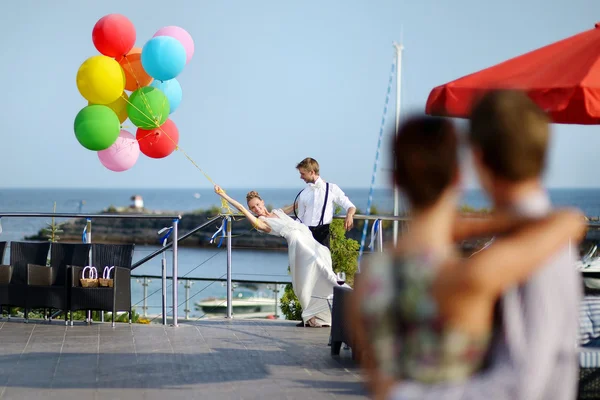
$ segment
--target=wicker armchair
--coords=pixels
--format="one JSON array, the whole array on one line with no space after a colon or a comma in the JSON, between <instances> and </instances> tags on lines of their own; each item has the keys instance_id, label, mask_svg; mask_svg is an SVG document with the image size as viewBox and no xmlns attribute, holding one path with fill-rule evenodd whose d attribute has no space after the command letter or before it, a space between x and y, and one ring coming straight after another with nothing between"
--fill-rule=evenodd
<instances>
[{"instance_id":1,"label":"wicker armchair","mask_svg":"<svg viewBox=\"0 0 600 400\"><path fill-rule=\"evenodd\" d=\"M0 306L8 306L25 307L24 316L26 323L28 319L27 298L27 269L28 264L45 265L47 261L48 254L50 246L50 242L11 242L10 251L10 265L12 269L10 280L7 284L0 284ZM2 310L0 309L0 315Z\"/></svg>"},{"instance_id":2,"label":"wicker armchair","mask_svg":"<svg viewBox=\"0 0 600 400\"><path fill-rule=\"evenodd\" d=\"M134 244L129 244L125 245L121 244L92 244L92 265L96 267L99 271L103 270L105 266L118 266L124 268L131 269L134 249Z\"/></svg>"},{"instance_id":3,"label":"wicker armchair","mask_svg":"<svg viewBox=\"0 0 600 400\"><path fill-rule=\"evenodd\" d=\"M89 257L90 244L82 243L53 243L51 249L51 263L50 267L40 266L29 264L27 278L27 308L42 308L63 310L65 315L65 324L67 324L67 317L69 286L68 279L67 266L70 265L82 266L87 265L87 261Z\"/></svg>"},{"instance_id":4,"label":"wicker armchair","mask_svg":"<svg viewBox=\"0 0 600 400\"><path fill-rule=\"evenodd\" d=\"M69 311L83 310L112 311L112 323L114 328L116 311L127 311L129 315L129 323L131 323L131 293L130 268L115 267L111 272L110 278L113 279L113 287L81 287L80 278L82 277L83 267L73 266L69 266L71 285L69 289L69 303L68 307ZM73 324L72 315L71 316L71 325Z\"/></svg>"}]
</instances>

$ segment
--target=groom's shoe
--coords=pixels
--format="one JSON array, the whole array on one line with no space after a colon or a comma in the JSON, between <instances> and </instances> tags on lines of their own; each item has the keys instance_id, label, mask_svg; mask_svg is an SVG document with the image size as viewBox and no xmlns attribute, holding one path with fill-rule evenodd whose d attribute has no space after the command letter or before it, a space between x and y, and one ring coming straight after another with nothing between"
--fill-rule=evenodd
<instances>
[{"instance_id":1,"label":"groom's shoe","mask_svg":"<svg viewBox=\"0 0 600 400\"><path fill-rule=\"evenodd\" d=\"M296 323L296 327L304 327L306 326L303 321L300 321L297 325Z\"/></svg>"}]
</instances>

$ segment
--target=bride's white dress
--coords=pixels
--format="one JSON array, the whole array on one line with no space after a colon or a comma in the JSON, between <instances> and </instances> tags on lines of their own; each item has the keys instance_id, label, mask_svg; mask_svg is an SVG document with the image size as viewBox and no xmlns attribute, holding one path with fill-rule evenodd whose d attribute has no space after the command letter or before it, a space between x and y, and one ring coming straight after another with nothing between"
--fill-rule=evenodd
<instances>
[{"instance_id":1,"label":"bride's white dress","mask_svg":"<svg viewBox=\"0 0 600 400\"><path fill-rule=\"evenodd\" d=\"M337 279L332 269L332 261L329 249L317 242L308 227L288 216L277 208L273 213L278 217L259 217L268 224L271 229L270 234L276 236L280 236L286 239L288 246L289 263L294 291L300 302L303 310L302 317L305 322L315 316L320 325L331 325L331 315L327 301L323 299L333 294L333 287L337 285Z\"/></svg>"}]
</instances>

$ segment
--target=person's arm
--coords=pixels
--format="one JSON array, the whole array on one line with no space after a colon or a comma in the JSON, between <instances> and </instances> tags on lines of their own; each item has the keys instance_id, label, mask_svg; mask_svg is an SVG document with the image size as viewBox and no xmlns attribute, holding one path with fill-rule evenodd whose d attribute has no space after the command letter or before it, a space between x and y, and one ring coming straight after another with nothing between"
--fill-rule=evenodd
<instances>
[{"instance_id":1,"label":"person's arm","mask_svg":"<svg viewBox=\"0 0 600 400\"><path fill-rule=\"evenodd\" d=\"M347 231L353 228L353 218L356 212L356 208L354 205L340 188L335 184L330 183L330 188L332 196L332 201L342 207L346 211L346 215L344 223L344 227Z\"/></svg>"},{"instance_id":2,"label":"person's arm","mask_svg":"<svg viewBox=\"0 0 600 400\"><path fill-rule=\"evenodd\" d=\"M297 206L297 203L295 203L290 205L282 207L281 209L285 214L289 214L292 213Z\"/></svg>"},{"instance_id":3,"label":"person's arm","mask_svg":"<svg viewBox=\"0 0 600 400\"><path fill-rule=\"evenodd\" d=\"M347 231L353 228L353 218L356 212L356 208L353 206L351 207L350 207L346 210L347 212L344 223L344 227Z\"/></svg>"},{"instance_id":4,"label":"person's arm","mask_svg":"<svg viewBox=\"0 0 600 400\"><path fill-rule=\"evenodd\" d=\"M453 225L453 241L458 242L473 238L505 233L517 228L526 222L532 220L512 214L496 212L483 217L465 217L458 214Z\"/></svg>"},{"instance_id":5,"label":"person's arm","mask_svg":"<svg viewBox=\"0 0 600 400\"><path fill-rule=\"evenodd\" d=\"M270 228L267 223L261 220L256 217L240 203L226 194L224 190L217 185L215 185L214 190L217 194L226 200L246 216L246 217L252 224L256 229L266 232L270 232Z\"/></svg>"},{"instance_id":6,"label":"person's arm","mask_svg":"<svg viewBox=\"0 0 600 400\"><path fill-rule=\"evenodd\" d=\"M493 295L498 295L511 286L523 282L534 272L543 266L550 256L567 245L570 239L581 240L585 232L586 227L584 218L580 212L572 210L555 211L550 216L529 223L512 234L498 239L495 244L485 251L473 255L465 264L456 278L463 280L468 287L476 291L484 291Z\"/></svg>"}]
</instances>

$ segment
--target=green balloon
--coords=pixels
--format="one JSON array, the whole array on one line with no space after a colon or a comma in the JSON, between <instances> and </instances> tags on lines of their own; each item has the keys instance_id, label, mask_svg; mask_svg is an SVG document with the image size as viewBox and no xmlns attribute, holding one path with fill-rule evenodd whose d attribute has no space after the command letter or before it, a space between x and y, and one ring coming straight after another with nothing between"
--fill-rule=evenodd
<instances>
[{"instance_id":1,"label":"green balloon","mask_svg":"<svg viewBox=\"0 0 600 400\"><path fill-rule=\"evenodd\" d=\"M119 118L114 111L104 105L91 105L85 107L77 114L74 124L74 129L76 137L80 144L87 149L95 151L105 150L115 143L120 133L120 123Z\"/></svg>"},{"instance_id":2,"label":"green balloon","mask_svg":"<svg viewBox=\"0 0 600 400\"><path fill-rule=\"evenodd\" d=\"M148 130L154 129L159 127L165 123L169 116L170 110L170 105L167 97L162 91L156 88L147 86L136 90L131 95L127 107L127 111L129 118L134 125L140 128Z\"/></svg>"}]
</instances>

